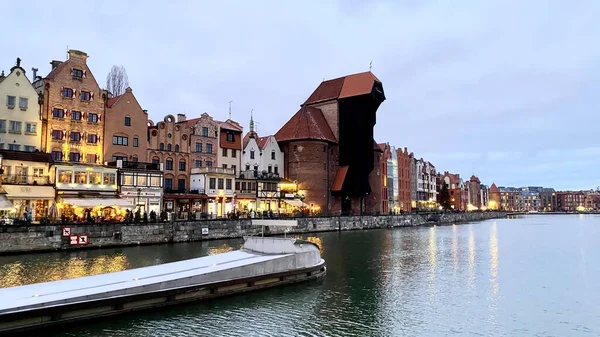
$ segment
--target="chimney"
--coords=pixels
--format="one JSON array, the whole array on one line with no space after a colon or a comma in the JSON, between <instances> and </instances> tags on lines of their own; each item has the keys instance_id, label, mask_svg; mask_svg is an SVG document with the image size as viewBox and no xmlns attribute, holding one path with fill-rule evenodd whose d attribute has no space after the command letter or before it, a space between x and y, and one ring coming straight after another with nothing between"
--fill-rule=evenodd
<instances>
[{"instance_id":1,"label":"chimney","mask_svg":"<svg viewBox=\"0 0 600 337\"><path fill-rule=\"evenodd\" d=\"M77 50L70 49L68 52L69 56L69 59L76 59L74 58L83 59L85 63L85 61L88 57L87 53Z\"/></svg>"},{"instance_id":2,"label":"chimney","mask_svg":"<svg viewBox=\"0 0 600 337\"><path fill-rule=\"evenodd\" d=\"M37 75L37 71L40 69L33 67L32 68L34 82L36 80L38 76Z\"/></svg>"},{"instance_id":3,"label":"chimney","mask_svg":"<svg viewBox=\"0 0 600 337\"><path fill-rule=\"evenodd\" d=\"M50 62L50 63L52 67L51 71L52 70L53 70L57 67L63 62L61 61L54 60Z\"/></svg>"},{"instance_id":4,"label":"chimney","mask_svg":"<svg viewBox=\"0 0 600 337\"><path fill-rule=\"evenodd\" d=\"M177 114L177 120L178 124L180 122L185 122L186 120L186 115L184 114Z\"/></svg>"}]
</instances>

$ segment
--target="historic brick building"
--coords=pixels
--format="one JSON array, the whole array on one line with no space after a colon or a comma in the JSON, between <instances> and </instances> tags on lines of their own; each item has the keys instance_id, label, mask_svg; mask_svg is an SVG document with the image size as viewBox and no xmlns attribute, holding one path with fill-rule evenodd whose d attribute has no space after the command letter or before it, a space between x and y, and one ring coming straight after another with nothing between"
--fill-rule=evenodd
<instances>
[{"instance_id":1,"label":"historic brick building","mask_svg":"<svg viewBox=\"0 0 600 337\"><path fill-rule=\"evenodd\" d=\"M104 160L103 156L105 97L87 64L88 54L75 50L68 50L69 58L65 62L57 61L51 61L52 69L46 77L35 82L34 86L42 98L42 142L41 147L43 151L51 153L54 161L66 161L74 163L82 163L101 164Z\"/></svg>"},{"instance_id":2,"label":"historic brick building","mask_svg":"<svg viewBox=\"0 0 600 337\"><path fill-rule=\"evenodd\" d=\"M581 191L559 191L561 192L556 192L557 208L558 211L567 212L573 212L585 209L585 193Z\"/></svg>"},{"instance_id":3,"label":"historic brick building","mask_svg":"<svg viewBox=\"0 0 600 337\"><path fill-rule=\"evenodd\" d=\"M288 179L298 181L299 194L305 194L305 202L311 205L311 210L331 214L369 212L380 211L381 193L373 192L373 174L378 180L376 166L377 156L374 151L373 128L376 122L376 112L379 106L385 99L382 83L370 71L346 76L322 82L304 103L301 108L275 135L285 156L284 171Z\"/></svg>"},{"instance_id":4,"label":"historic brick building","mask_svg":"<svg viewBox=\"0 0 600 337\"><path fill-rule=\"evenodd\" d=\"M458 174L453 174L446 171L440 177L442 184L447 184L449 189L450 201L451 208L455 210L466 210L466 199L464 186L463 181Z\"/></svg>"},{"instance_id":5,"label":"historic brick building","mask_svg":"<svg viewBox=\"0 0 600 337\"><path fill-rule=\"evenodd\" d=\"M393 176L391 176L391 172L388 172L388 160L391 160L391 146L387 143L380 143L377 150L381 153L381 158L375 158L380 160L380 171L381 197L381 212L385 214L390 213L390 203L394 201L389 199L393 197Z\"/></svg>"},{"instance_id":6,"label":"historic brick building","mask_svg":"<svg viewBox=\"0 0 600 337\"><path fill-rule=\"evenodd\" d=\"M107 100L105 124L104 151L104 157L106 161L114 161L118 160L138 162L146 162L148 154L148 116L147 111L143 110L134 95L131 88L126 88L125 92L121 95L113 97Z\"/></svg>"},{"instance_id":7,"label":"historic brick building","mask_svg":"<svg viewBox=\"0 0 600 337\"><path fill-rule=\"evenodd\" d=\"M474 175L472 175L470 179L466 184L468 196L468 204L473 207L478 209L482 207L481 192L481 184L479 178Z\"/></svg>"},{"instance_id":8,"label":"historic brick building","mask_svg":"<svg viewBox=\"0 0 600 337\"><path fill-rule=\"evenodd\" d=\"M214 120L209 114L203 113L199 118L191 119L186 121L187 128L189 129L191 146L190 153L191 165L196 168L217 166L218 134L219 122Z\"/></svg>"},{"instance_id":9,"label":"historic brick building","mask_svg":"<svg viewBox=\"0 0 600 337\"><path fill-rule=\"evenodd\" d=\"M492 184L489 189L489 201L488 208L491 210L499 210L501 205L501 201L500 192L498 188L495 183L492 183Z\"/></svg>"},{"instance_id":10,"label":"historic brick building","mask_svg":"<svg viewBox=\"0 0 600 337\"><path fill-rule=\"evenodd\" d=\"M411 190L412 186L411 181L411 167L413 162L414 156L411 152L410 154L405 146L404 149L397 149L398 170L399 190L399 206L402 211L412 211L411 200Z\"/></svg>"}]
</instances>

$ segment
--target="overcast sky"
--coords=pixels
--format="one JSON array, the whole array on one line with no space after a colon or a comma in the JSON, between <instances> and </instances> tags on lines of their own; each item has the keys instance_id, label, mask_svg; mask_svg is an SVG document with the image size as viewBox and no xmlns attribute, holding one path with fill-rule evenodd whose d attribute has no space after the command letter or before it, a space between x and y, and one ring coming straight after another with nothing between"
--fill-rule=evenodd
<instances>
[{"instance_id":1,"label":"overcast sky","mask_svg":"<svg viewBox=\"0 0 600 337\"><path fill-rule=\"evenodd\" d=\"M600 117L600 1L587 0L571 1L436 1L406 0L384 1L256 1L81 1L77 3L23 0L3 3L3 46L0 50L0 68L8 71L18 56L31 77L31 67L38 67L42 75L49 73L51 59L65 60L67 47L88 52L91 70L102 88L112 64L125 65L134 94L155 122L167 114L186 113L189 119L206 112L218 119L228 118L228 102L232 100L232 117L247 128L251 108L254 112L260 134L273 134L288 120L322 80L368 70L372 60L374 73L382 80L387 98L377 113L376 141L407 148L435 165L438 171L451 171L467 178L474 173L485 183L509 186L539 185L561 189L587 189L600 185L600 138L598 132Z\"/></svg>"}]
</instances>

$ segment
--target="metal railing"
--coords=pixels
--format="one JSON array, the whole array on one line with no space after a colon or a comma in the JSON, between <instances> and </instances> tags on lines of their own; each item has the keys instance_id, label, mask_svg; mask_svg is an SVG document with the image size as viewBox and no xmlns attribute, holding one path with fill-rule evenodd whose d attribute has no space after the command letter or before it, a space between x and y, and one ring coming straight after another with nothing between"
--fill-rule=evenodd
<instances>
[{"instance_id":1,"label":"metal railing","mask_svg":"<svg viewBox=\"0 0 600 337\"><path fill-rule=\"evenodd\" d=\"M192 168L191 172L192 174L203 173L211 173L222 174L235 175L235 169L231 168L213 167L201 167L199 168Z\"/></svg>"},{"instance_id":2,"label":"metal railing","mask_svg":"<svg viewBox=\"0 0 600 337\"><path fill-rule=\"evenodd\" d=\"M35 185L46 185L50 184L49 177L45 176L40 176L18 175L2 175L2 184L12 184Z\"/></svg>"}]
</instances>

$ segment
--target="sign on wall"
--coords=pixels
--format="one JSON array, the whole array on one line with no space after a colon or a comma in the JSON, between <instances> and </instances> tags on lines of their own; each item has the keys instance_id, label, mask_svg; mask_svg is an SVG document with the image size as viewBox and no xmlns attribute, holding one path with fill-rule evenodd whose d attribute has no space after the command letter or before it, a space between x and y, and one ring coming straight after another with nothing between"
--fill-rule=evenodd
<instances>
[{"instance_id":1,"label":"sign on wall","mask_svg":"<svg viewBox=\"0 0 600 337\"><path fill-rule=\"evenodd\" d=\"M78 243L78 236L74 235L73 235L71 236L70 237L70 245L77 245Z\"/></svg>"},{"instance_id":2,"label":"sign on wall","mask_svg":"<svg viewBox=\"0 0 600 337\"><path fill-rule=\"evenodd\" d=\"M71 228L69 227L63 227L62 230L62 236L65 237L69 237L71 234Z\"/></svg>"},{"instance_id":3,"label":"sign on wall","mask_svg":"<svg viewBox=\"0 0 600 337\"><path fill-rule=\"evenodd\" d=\"M208 235L208 228L202 228L202 235Z\"/></svg>"},{"instance_id":4,"label":"sign on wall","mask_svg":"<svg viewBox=\"0 0 600 337\"><path fill-rule=\"evenodd\" d=\"M86 235L82 235L78 236L78 244L81 245L87 245L88 243L88 236Z\"/></svg>"}]
</instances>

